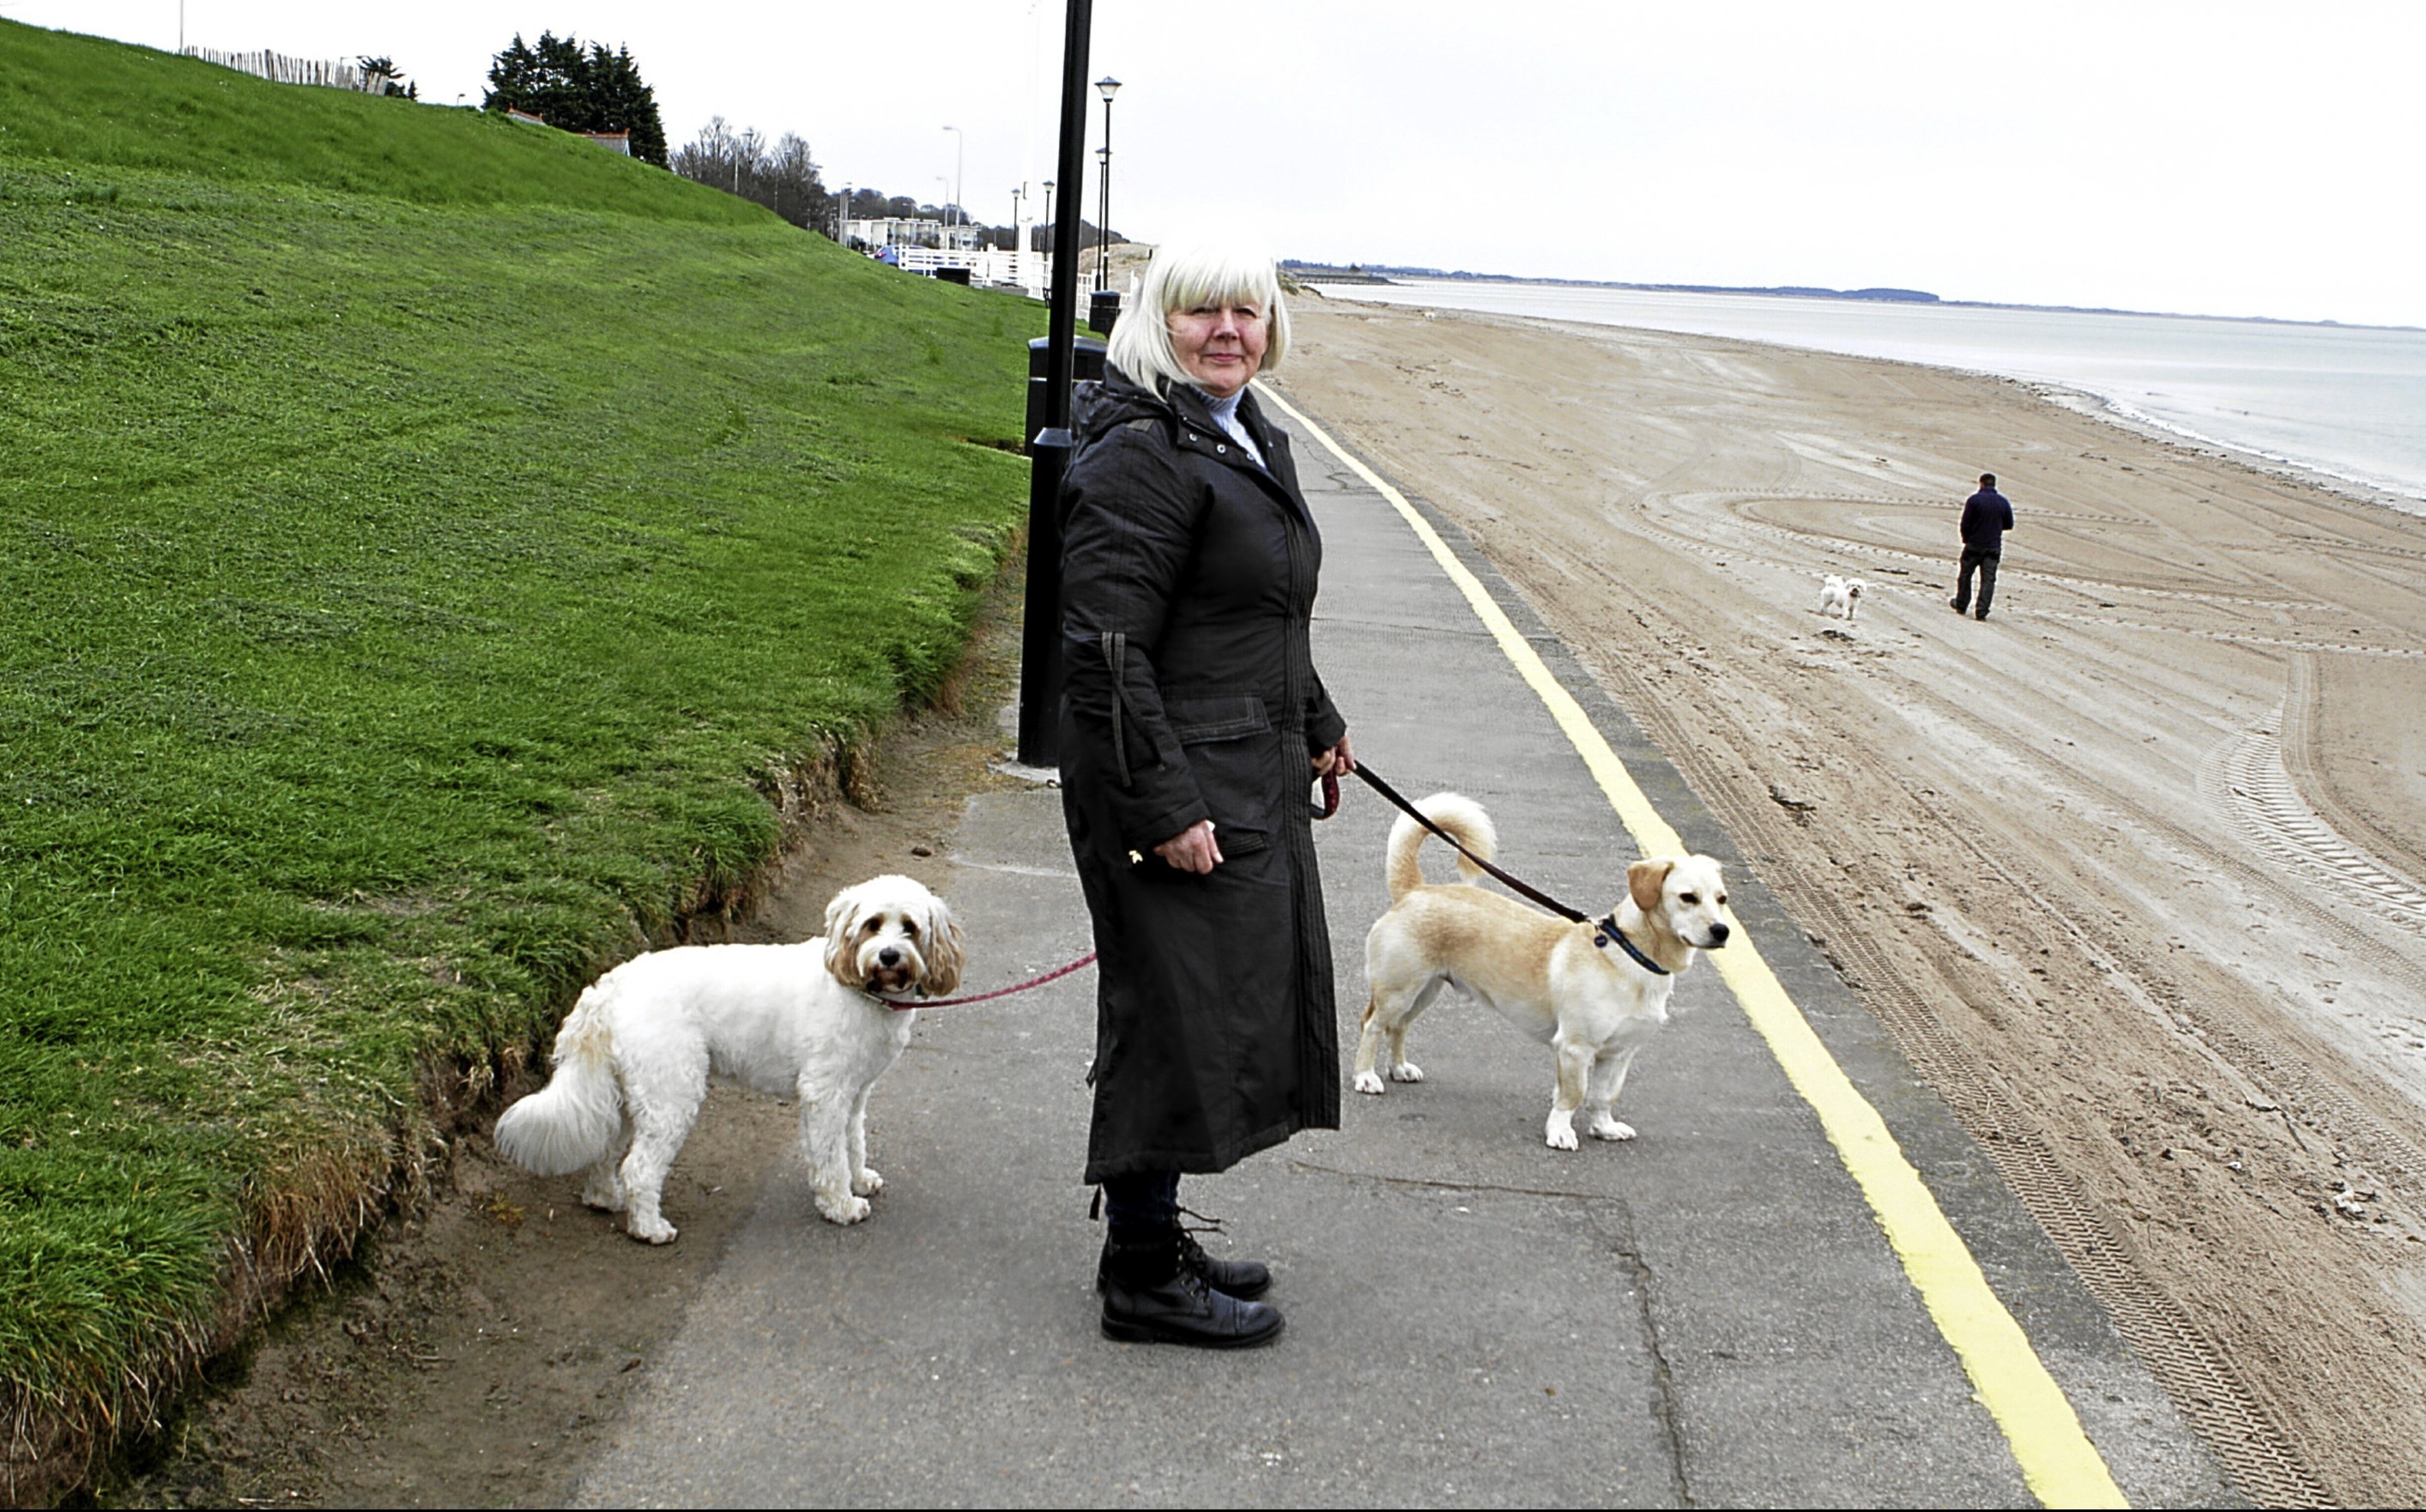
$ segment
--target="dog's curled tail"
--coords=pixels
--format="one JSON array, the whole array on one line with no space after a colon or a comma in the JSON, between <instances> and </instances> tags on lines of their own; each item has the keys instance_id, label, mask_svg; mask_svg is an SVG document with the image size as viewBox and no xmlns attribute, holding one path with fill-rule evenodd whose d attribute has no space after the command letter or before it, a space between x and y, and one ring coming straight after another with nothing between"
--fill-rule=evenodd
<instances>
[{"instance_id":1,"label":"dog's curled tail","mask_svg":"<svg viewBox=\"0 0 2426 1512\"><path fill-rule=\"evenodd\" d=\"M1490 861L1496 854L1496 831L1484 809L1476 801L1454 793L1440 793L1417 801L1416 809L1475 856ZM1412 818L1402 815L1394 824L1388 842L1386 878L1394 903L1424 883L1417 851L1431 833ZM1485 874L1476 862L1461 853L1456 861L1465 880L1472 883Z\"/></svg>"},{"instance_id":2,"label":"dog's curled tail","mask_svg":"<svg viewBox=\"0 0 2426 1512\"><path fill-rule=\"evenodd\" d=\"M579 1171L607 1155L621 1126L621 1098L613 1063L613 1036L603 1010L610 984L599 983L588 989L559 1031L551 1057L554 1071L546 1086L506 1108L497 1120L493 1140L499 1151L516 1164L540 1175L556 1176Z\"/></svg>"}]
</instances>

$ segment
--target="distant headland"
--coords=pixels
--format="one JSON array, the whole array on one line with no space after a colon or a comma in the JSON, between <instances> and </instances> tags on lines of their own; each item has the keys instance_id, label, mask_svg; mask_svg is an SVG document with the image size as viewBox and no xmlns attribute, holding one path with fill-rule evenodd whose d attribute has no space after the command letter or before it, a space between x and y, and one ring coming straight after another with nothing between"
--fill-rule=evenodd
<instances>
[{"instance_id":1,"label":"distant headland","mask_svg":"<svg viewBox=\"0 0 2426 1512\"><path fill-rule=\"evenodd\" d=\"M1888 287L1844 290L1814 286L1753 287L1675 283L1654 283L1535 277L1398 265L1351 264L1346 266L1285 259L1279 265L1291 278L1307 282L1389 284L1403 279L1427 279L1611 288L1654 292L1750 295L1931 304L1943 302L1937 295L1924 291Z\"/></svg>"}]
</instances>

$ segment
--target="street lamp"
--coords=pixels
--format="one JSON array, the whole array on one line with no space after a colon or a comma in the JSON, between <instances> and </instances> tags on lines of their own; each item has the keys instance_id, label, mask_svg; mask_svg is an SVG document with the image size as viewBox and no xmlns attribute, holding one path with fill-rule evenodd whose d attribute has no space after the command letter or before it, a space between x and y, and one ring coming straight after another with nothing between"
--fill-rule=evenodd
<instances>
[{"instance_id":1,"label":"street lamp","mask_svg":"<svg viewBox=\"0 0 2426 1512\"><path fill-rule=\"evenodd\" d=\"M1044 193L1044 208L1043 224L1049 228L1055 225L1052 204L1052 199L1055 184L1052 180L1042 181ZM1046 233L1049 244L1051 233L1049 229Z\"/></svg>"},{"instance_id":2,"label":"street lamp","mask_svg":"<svg viewBox=\"0 0 2426 1512\"><path fill-rule=\"evenodd\" d=\"M1070 188L1052 222L1049 322L1041 411L1032 418L1028 553L1022 640L1018 753L1022 764L1049 767L1057 763L1058 709L1061 701L1061 640L1059 490L1073 446L1071 400L1077 363L1076 330L1081 217L1075 200L1082 201L1086 126L1084 95L1092 30L1092 0L1065 0L1065 34L1060 78L1057 166L1059 182Z\"/></svg>"},{"instance_id":3,"label":"street lamp","mask_svg":"<svg viewBox=\"0 0 2426 1512\"><path fill-rule=\"evenodd\" d=\"M1104 102L1106 113L1105 139L1101 153L1101 189L1099 217L1099 246L1095 287L1098 292L1108 287L1108 176L1111 150L1109 141L1111 106L1114 97L1121 86L1121 81L1108 75L1094 85Z\"/></svg>"},{"instance_id":4,"label":"street lamp","mask_svg":"<svg viewBox=\"0 0 2426 1512\"><path fill-rule=\"evenodd\" d=\"M952 202L955 207L962 204L965 137L959 127L947 125L942 128L954 134L956 137L956 173L952 185ZM965 211L961 213L965 219Z\"/></svg>"}]
</instances>

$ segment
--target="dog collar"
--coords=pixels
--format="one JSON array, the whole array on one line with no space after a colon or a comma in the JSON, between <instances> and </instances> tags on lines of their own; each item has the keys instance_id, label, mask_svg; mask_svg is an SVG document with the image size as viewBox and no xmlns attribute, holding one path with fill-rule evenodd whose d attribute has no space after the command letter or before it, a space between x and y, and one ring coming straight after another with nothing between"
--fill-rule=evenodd
<instances>
[{"instance_id":1,"label":"dog collar","mask_svg":"<svg viewBox=\"0 0 2426 1512\"><path fill-rule=\"evenodd\" d=\"M1654 961L1625 937L1616 923L1613 912L1595 923L1594 945L1603 949L1614 941L1634 961L1657 975L1669 975L1670 972Z\"/></svg>"}]
</instances>

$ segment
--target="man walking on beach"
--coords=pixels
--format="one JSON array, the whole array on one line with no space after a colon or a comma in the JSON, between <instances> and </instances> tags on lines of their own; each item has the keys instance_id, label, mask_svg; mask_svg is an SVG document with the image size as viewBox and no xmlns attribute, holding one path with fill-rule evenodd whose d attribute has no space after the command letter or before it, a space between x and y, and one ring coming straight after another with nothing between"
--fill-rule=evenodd
<instances>
[{"instance_id":1,"label":"man walking on beach","mask_svg":"<svg viewBox=\"0 0 2426 1512\"><path fill-rule=\"evenodd\" d=\"M2011 504L1997 491L1994 474L1981 474L1979 490L1965 505L1960 529L1963 545L1956 595L1949 603L1958 616L1969 609L1974 571L1980 573L1980 588L1975 618L1979 620L1988 619L2001 553L2002 535L2014 526Z\"/></svg>"}]
</instances>

